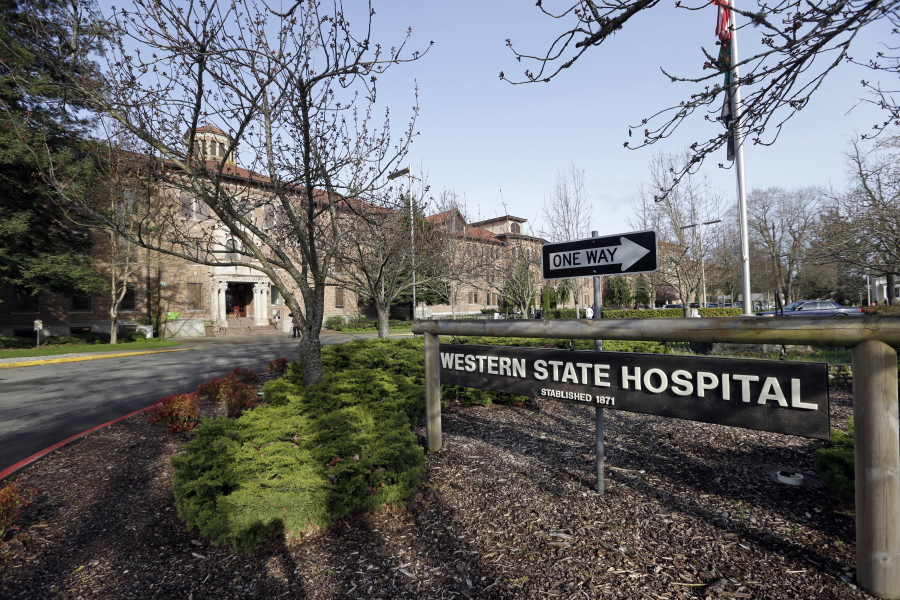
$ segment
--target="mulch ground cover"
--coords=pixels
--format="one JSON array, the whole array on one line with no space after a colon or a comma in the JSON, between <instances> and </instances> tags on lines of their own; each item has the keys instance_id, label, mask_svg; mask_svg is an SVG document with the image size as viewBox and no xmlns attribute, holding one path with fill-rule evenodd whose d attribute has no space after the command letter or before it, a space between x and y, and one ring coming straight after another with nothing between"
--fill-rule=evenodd
<instances>
[{"instance_id":1,"label":"mulch ground cover","mask_svg":"<svg viewBox=\"0 0 900 600\"><path fill-rule=\"evenodd\" d=\"M481 599L582 598L675 599L686 598L847 599L870 598L853 584L855 555L854 507L837 499L815 476L814 459L819 442L796 437L606 410L606 494L595 493L593 408L546 401L538 407L450 407L443 413L444 451L429 456L423 486L407 503L341 521L333 527L271 540L252 556L235 554L186 530L173 509L171 456L181 451L190 434L171 434L139 414L69 445L16 474L19 483L37 491L20 522L21 528L0 547L0 598L132 599L163 598L189 599L272 598L312 599L437 598ZM832 392L832 424L842 426L853 410L850 394ZM774 478L780 468L804 474L804 486L781 485Z\"/></svg>"}]
</instances>

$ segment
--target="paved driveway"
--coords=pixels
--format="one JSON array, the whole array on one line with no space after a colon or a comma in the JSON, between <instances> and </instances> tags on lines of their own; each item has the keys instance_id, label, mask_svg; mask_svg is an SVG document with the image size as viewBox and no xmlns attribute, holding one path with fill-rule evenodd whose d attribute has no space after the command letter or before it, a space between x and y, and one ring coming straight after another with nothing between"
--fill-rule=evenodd
<instances>
[{"instance_id":1,"label":"paved driveway","mask_svg":"<svg viewBox=\"0 0 900 600\"><path fill-rule=\"evenodd\" d=\"M193 391L200 383L225 374L238 365L260 373L266 362L283 356L295 361L299 354L298 344L288 334L242 338L204 338L185 340L174 351L12 368L0 369L0 471L50 446L84 431L149 406L165 395ZM322 333L323 344L334 344L375 334L352 334Z\"/></svg>"}]
</instances>

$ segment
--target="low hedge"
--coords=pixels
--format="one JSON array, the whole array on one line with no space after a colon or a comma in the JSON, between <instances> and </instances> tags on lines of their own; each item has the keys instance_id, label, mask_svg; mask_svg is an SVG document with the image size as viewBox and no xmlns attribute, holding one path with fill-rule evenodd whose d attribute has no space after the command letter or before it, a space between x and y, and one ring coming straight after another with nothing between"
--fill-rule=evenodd
<instances>
[{"instance_id":1,"label":"low hedge","mask_svg":"<svg viewBox=\"0 0 900 600\"><path fill-rule=\"evenodd\" d=\"M267 536L281 532L296 533L313 526L327 525L351 513L371 510L409 496L417 489L423 473L424 453L412 430L424 411L423 361L421 340L368 340L323 348L324 380L315 386L303 387L299 366L291 365L283 378L267 383L263 390L268 404L243 413L237 420L223 417L206 420L195 430L197 437L188 444L185 453L173 458L175 499L178 514L190 528L197 528L215 544L226 544L238 551L253 552Z\"/></svg>"},{"instance_id":2,"label":"low hedge","mask_svg":"<svg viewBox=\"0 0 900 600\"><path fill-rule=\"evenodd\" d=\"M368 319L362 316L352 318L346 321L343 317L337 316L326 318L323 325L324 329L336 331L357 330L377 330L377 321ZM389 319L389 327L394 327L409 326L411 322L395 319Z\"/></svg>"},{"instance_id":3,"label":"low hedge","mask_svg":"<svg viewBox=\"0 0 900 600\"><path fill-rule=\"evenodd\" d=\"M549 348L584 350L594 350L594 340L577 339L511 338L473 336L445 338L450 343L497 346ZM668 352L666 344L662 342L646 341L603 340L604 351L629 352L664 354Z\"/></svg>"}]
</instances>

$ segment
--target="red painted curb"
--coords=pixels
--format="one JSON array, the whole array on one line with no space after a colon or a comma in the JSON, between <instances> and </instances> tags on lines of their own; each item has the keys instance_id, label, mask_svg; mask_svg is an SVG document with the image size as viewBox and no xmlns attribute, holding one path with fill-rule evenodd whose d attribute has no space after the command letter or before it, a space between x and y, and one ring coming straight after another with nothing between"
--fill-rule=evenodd
<instances>
[{"instance_id":1,"label":"red painted curb","mask_svg":"<svg viewBox=\"0 0 900 600\"><path fill-rule=\"evenodd\" d=\"M151 405L92 428L70 437L24 459L7 468L0 472L0 480L4 479L15 472L34 462L53 451L75 440L86 436L93 432L128 418L151 409L155 405Z\"/></svg>"}]
</instances>

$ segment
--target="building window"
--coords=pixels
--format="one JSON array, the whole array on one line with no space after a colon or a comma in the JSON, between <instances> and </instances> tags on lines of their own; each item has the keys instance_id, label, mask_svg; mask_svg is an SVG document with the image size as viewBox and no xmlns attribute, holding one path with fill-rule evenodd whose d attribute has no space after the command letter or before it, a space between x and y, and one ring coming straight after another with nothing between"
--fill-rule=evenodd
<instances>
[{"instance_id":1,"label":"building window","mask_svg":"<svg viewBox=\"0 0 900 600\"><path fill-rule=\"evenodd\" d=\"M187 283L188 293L188 310L202 310L202 284L198 283Z\"/></svg>"},{"instance_id":2,"label":"building window","mask_svg":"<svg viewBox=\"0 0 900 600\"><path fill-rule=\"evenodd\" d=\"M274 285L270 286L271 290L271 304L279 306L283 304L283 298L279 290Z\"/></svg>"},{"instance_id":3,"label":"building window","mask_svg":"<svg viewBox=\"0 0 900 600\"><path fill-rule=\"evenodd\" d=\"M219 156L224 158L225 156L225 146L221 141L218 145L219 147Z\"/></svg>"},{"instance_id":4,"label":"building window","mask_svg":"<svg viewBox=\"0 0 900 600\"><path fill-rule=\"evenodd\" d=\"M119 310L124 311L132 311L136 310L136 301L135 284L131 283L126 283L126 289L119 306Z\"/></svg>"},{"instance_id":5,"label":"building window","mask_svg":"<svg viewBox=\"0 0 900 600\"><path fill-rule=\"evenodd\" d=\"M510 229L511 233L516 234L520 234L521 232L521 228L519 224L517 223L512 223L510 227Z\"/></svg>"},{"instance_id":6,"label":"building window","mask_svg":"<svg viewBox=\"0 0 900 600\"><path fill-rule=\"evenodd\" d=\"M341 288L335 288L335 308L344 308L344 290Z\"/></svg>"},{"instance_id":7,"label":"building window","mask_svg":"<svg viewBox=\"0 0 900 600\"><path fill-rule=\"evenodd\" d=\"M92 310L91 296L81 294L76 292L71 295L70 300L70 311L79 312L88 312Z\"/></svg>"},{"instance_id":8,"label":"building window","mask_svg":"<svg viewBox=\"0 0 900 600\"><path fill-rule=\"evenodd\" d=\"M34 294L29 290L20 286L15 286L15 312L28 313L35 313L39 312L39 306L38 295Z\"/></svg>"}]
</instances>

